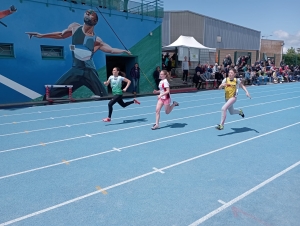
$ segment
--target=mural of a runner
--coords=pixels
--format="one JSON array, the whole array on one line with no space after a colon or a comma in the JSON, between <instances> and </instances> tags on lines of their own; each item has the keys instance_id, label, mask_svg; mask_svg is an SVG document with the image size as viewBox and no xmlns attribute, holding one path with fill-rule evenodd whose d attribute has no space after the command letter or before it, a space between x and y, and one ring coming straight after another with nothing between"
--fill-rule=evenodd
<instances>
[{"instance_id":1,"label":"mural of a runner","mask_svg":"<svg viewBox=\"0 0 300 226\"><path fill-rule=\"evenodd\" d=\"M75 23L70 24L67 29L66 29L61 32L57 32L42 34L35 32L26 32L31 40L32 37L40 38L65 39L72 36L72 44L70 48L72 52L73 60L72 68L59 78L55 85L73 85L73 92L82 86L86 86L88 88L97 96L107 96L107 92L103 85L99 79L93 59L92 59L95 52L99 50L107 53L116 54L126 53L131 56L130 52L125 50L114 48L103 42L101 38L94 33L94 27L98 21L98 15L94 10L90 9L84 13L84 24L82 25ZM51 89L51 97L62 97L68 94L68 89Z\"/></svg>"},{"instance_id":2,"label":"mural of a runner","mask_svg":"<svg viewBox=\"0 0 300 226\"><path fill-rule=\"evenodd\" d=\"M18 10L14 7L16 6L11 5L13 6L10 6L10 8L5 10L0 11L0 19L2 19L9 15L10 15L16 12ZM0 21L1 24L5 26L7 26L7 25Z\"/></svg>"}]
</instances>

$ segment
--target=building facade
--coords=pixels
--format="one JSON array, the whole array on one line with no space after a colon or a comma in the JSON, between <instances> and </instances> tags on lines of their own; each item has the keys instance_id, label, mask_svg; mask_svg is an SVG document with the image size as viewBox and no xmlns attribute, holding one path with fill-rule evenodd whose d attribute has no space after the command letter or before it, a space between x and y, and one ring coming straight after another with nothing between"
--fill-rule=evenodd
<instances>
[{"instance_id":1,"label":"building facade","mask_svg":"<svg viewBox=\"0 0 300 226\"><path fill-rule=\"evenodd\" d=\"M235 62L240 55L251 54L251 62L255 62L259 58L260 42L261 32L223 21L209 17L189 11L165 11L162 26L162 42L163 46L169 45L177 39L181 35L192 36L199 42L205 46L208 47L217 49L216 59L217 63L222 64L222 61L227 54L231 55L232 59ZM199 62L203 64L207 62Z\"/></svg>"},{"instance_id":2,"label":"building facade","mask_svg":"<svg viewBox=\"0 0 300 226\"><path fill-rule=\"evenodd\" d=\"M95 84L103 84L111 74L112 68L118 66L130 78L130 70L137 61L142 71L139 86L139 93L153 92L151 84L155 84L151 75L156 67L161 64L161 26L163 14L162 4L160 0L154 1L130 2L125 8L124 1L118 0L103 1L93 0L21 0L12 0L8 1L2 1L0 11L0 28L1 32L0 39L0 104L38 101L43 99L45 92L45 85L54 85L63 79L67 83L72 83L74 89L73 98L88 98L97 94ZM84 15L90 8L98 15L98 21L94 28L94 34L92 38L83 33ZM105 51L102 44L99 49L93 44L101 40L114 50ZM56 33L63 32L71 28L73 34L58 38ZM115 49L131 51L131 56L125 53L116 53ZM88 76L93 77L93 81L89 81ZM42 37L38 34L49 34ZM82 58L79 63L78 54ZM77 75L83 75L82 79ZM104 6L101 2L106 2ZM73 75L74 79L70 79Z\"/></svg>"},{"instance_id":3,"label":"building facade","mask_svg":"<svg viewBox=\"0 0 300 226\"><path fill-rule=\"evenodd\" d=\"M260 55L261 59L267 58L274 59L275 64L277 67L280 66L280 63L282 60L283 51L284 41L280 40L276 40L262 39L261 42L261 48Z\"/></svg>"}]
</instances>

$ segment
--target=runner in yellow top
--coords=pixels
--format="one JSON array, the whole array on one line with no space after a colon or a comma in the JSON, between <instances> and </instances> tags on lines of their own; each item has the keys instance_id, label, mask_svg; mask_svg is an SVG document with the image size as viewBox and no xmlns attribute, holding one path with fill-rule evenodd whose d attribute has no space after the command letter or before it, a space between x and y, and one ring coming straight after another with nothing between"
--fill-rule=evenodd
<instances>
[{"instance_id":1,"label":"runner in yellow top","mask_svg":"<svg viewBox=\"0 0 300 226\"><path fill-rule=\"evenodd\" d=\"M226 103L223 106L221 110L222 112L221 119L221 123L215 128L219 130L224 130L224 125L226 118L226 114L227 110L229 111L231 115L234 114L238 114L242 116L244 119L244 114L242 110L238 110L234 109L233 104L236 102L238 93L238 88L240 87L245 91L247 96L251 99L251 97L245 86L241 83L240 79L236 78L235 77L236 73L236 69L230 69L228 78L225 78L222 82L222 83L219 87L219 89L225 87L225 99Z\"/></svg>"}]
</instances>

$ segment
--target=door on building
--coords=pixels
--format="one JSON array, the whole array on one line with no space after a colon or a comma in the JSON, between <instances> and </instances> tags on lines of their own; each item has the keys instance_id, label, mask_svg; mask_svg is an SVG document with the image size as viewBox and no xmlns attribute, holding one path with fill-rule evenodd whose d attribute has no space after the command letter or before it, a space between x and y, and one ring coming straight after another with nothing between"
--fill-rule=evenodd
<instances>
[{"instance_id":1,"label":"door on building","mask_svg":"<svg viewBox=\"0 0 300 226\"><path fill-rule=\"evenodd\" d=\"M241 52L235 51L234 56L234 63L235 65L239 57L245 56L249 56L249 58L247 62L248 65L252 65L251 64L252 53L250 52Z\"/></svg>"},{"instance_id":2,"label":"door on building","mask_svg":"<svg viewBox=\"0 0 300 226\"><path fill-rule=\"evenodd\" d=\"M114 67L119 67L121 71L125 73L127 79L131 80L130 71L136 62L138 62L138 57L134 56L113 56L107 55L106 58L106 63L107 79L112 75L112 71ZM132 92L132 84L131 84L127 91L128 92ZM110 94L112 91L110 86L108 86L108 93ZM122 88L124 88L126 84L124 83Z\"/></svg>"}]
</instances>

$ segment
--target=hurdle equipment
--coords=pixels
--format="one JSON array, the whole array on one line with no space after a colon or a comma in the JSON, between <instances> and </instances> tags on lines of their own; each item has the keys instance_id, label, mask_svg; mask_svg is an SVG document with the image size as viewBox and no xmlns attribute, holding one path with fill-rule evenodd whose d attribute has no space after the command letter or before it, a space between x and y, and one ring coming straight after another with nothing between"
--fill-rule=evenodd
<instances>
[{"instance_id":1,"label":"hurdle equipment","mask_svg":"<svg viewBox=\"0 0 300 226\"><path fill-rule=\"evenodd\" d=\"M46 100L50 102L53 102L55 100L63 100L66 98L51 98L50 96L50 92L52 88L68 88L68 96L67 100L68 99L71 101L75 101L72 97L72 91L73 85L45 85L46 91Z\"/></svg>"}]
</instances>

